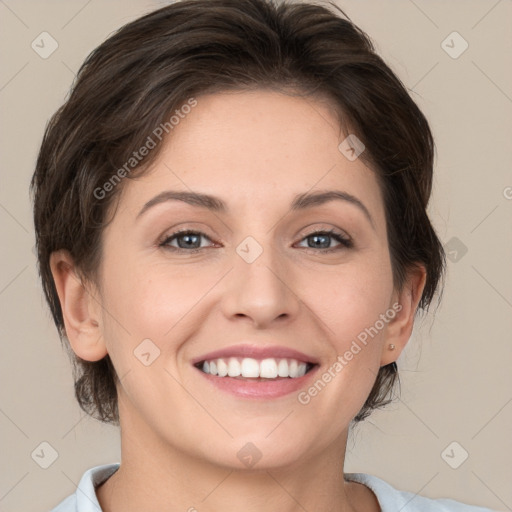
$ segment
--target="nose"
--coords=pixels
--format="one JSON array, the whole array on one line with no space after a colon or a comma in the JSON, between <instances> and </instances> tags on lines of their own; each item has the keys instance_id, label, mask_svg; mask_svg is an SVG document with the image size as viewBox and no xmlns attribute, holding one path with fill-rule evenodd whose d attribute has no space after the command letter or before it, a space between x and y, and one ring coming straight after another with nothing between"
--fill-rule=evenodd
<instances>
[{"instance_id":1,"label":"nose","mask_svg":"<svg viewBox=\"0 0 512 512\"><path fill-rule=\"evenodd\" d=\"M254 328L264 328L270 326L277 321L282 322L289 321L299 314L301 300L298 294L291 269L287 268L283 257L277 254L275 250L266 246L256 260L249 262L235 252L233 268L228 277L228 281L222 303L223 312L229 320L242 319L252 323Z\"/></svg>"}]
</instances>

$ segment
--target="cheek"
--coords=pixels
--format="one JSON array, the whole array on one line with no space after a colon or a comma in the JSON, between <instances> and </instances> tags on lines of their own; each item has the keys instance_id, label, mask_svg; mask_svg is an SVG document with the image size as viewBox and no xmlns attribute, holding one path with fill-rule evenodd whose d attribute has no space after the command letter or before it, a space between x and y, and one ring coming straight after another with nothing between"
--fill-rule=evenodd
<instances>
[{"instance_id":1,"label":"cheek","mask_svg":"<svg viewBox=\"0 0 512 512\"><path fill-rule=\"evenodd\" d=\"M315 280L310 282L307 287L307 296L308 306L316 312L323 322L327 333L338 352L347 350L353 340L377 323L378 330L383 331L379 315L385 314L390 306L389 302L393 292L393 284L390 266L377 259L373 265L363 261L359 264L354 264L327 274L318 273Z\"/></svg>"},{"instance_id":2,"label":"cheek","mask_svg":"<svg viewBox=\"0 0 512 512\"><path fill-rule=\"evenodd\" d=\"M393 291L393 284L390 264L381 259L374 259L372 265L367 261L319 278L311 286L309 296L313 302L308 304L320 317L325 327L324 331L330 340L333 351L332 361L317 377L326 384L317 384L315 389L306 390L301 403L315 402L314 407L318 407L322 413L327 414L329 410L337 419L333 424L343 424L358 412L370 392L379 369L383 337L388 323L382 319L383 315L389 322L394 316L389 304Z\"/></svg>"},{"instance_id":3,"label":"cheek","mask_svg":"<svg viewBox=\"0 0 512 512\"><path fill-rule=\"evenodd\" d=\"M112 358L129 364L134 351L144 340L151 339L163 356L166 352L177 351L182 340L177 339L179 333L188 332L197 328L198 318L191 313L201 310L200 303L203 298L219 279L214 273L205 269L201 271L188 269L178 266L172 267L170 263L145 264L135 261L125 260L116 264L112 262L105 264L104 309L104 334L108 350Z\"/></svg>"}]
</instances>

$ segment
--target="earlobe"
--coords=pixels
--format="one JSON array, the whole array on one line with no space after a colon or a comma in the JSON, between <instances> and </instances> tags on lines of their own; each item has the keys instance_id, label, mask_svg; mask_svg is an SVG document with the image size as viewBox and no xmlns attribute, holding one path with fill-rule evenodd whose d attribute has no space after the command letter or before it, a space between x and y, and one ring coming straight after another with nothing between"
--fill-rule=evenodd
<instances>
[{"instance_id":1,"label":"earlobe","mask_svg":"<svg viewBox=\"0 0 512 512\"><path fill-rule=\"evenodd\" d=\"M424 266L420 265L409 271L407 280L402 289L395 297L396 301L399 305L399 311L395 317L388 325L381 355L381 367L396 361L409 340L412 333L416 311L422 296L426 281L426 270Z\"/></svg>"},{"instance_id":2,"label":"earlobe","mask_svg":"<svg viewBox=\"0 0 512 512\"><path fill-rule=\"evenodd\" d=\"M96 361L103 358L107 353L100 326L98 315L98 302L85 287L75 270L74 260L68 250L59 250L52 253L50 257L50 265L61 306L67 337L75 354L85 361Z\"/></svg>"}]
</instances>

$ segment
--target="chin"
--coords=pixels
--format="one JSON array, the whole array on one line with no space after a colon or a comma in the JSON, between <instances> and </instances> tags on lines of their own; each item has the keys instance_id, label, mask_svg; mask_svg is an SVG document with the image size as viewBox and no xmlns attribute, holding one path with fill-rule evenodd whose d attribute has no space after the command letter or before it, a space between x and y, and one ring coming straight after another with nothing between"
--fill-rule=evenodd
<instances>
[{"instance_id":1,"label":"chin","mask_svg":"<svg viewBox=\"0 0 512 512\"><path fill-rule=\"evenodd\" d=\"M303 462L306 455L308 445L306 440L302 441L300 436L290 435L289 432L279 437L275 432L269 435L270 429L268 431L241 436L230 439L220 445L216 443L209 443L209 450L202 453L203 458L207 455L208 461L229 470L263 471L268 470L273 470L295 465L299 461Z\"/></svg>"}]
</instances>

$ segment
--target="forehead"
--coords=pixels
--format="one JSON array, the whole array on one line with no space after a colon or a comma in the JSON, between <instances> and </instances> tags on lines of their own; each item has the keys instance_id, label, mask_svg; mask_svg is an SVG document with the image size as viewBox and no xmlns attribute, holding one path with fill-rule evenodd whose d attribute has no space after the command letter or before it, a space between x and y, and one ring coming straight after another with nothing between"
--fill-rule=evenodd
<instances>
[{"instance_id":1,"label":"forehead","mask_svg":"<svg viewBox=\"0 0 512 512\"><path fill-rule=\"evenodd\" d=\"M122 202L134 212L153 196L165 190L191 190L222 197L229 207L239 211L245 208L266 206L271 209L273 204L290 203L293 196L318 189L337 189L365 199L368 208L377 218L382 212L381 195L374 171L367 167L360 158L350 162L338 147L345 138L333 109L327 102L266 90L218 93L198 97L196 106L180 119L164 142L159 155L148 173L136 180L128 180L124 188Z\"/></svg>"}]
</instances>

